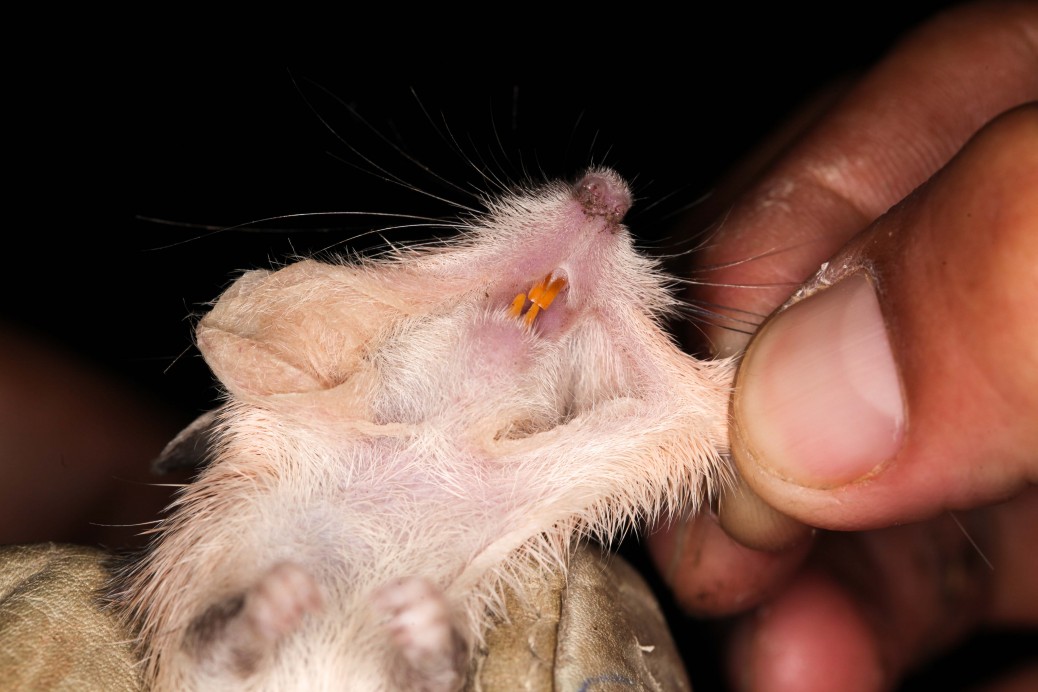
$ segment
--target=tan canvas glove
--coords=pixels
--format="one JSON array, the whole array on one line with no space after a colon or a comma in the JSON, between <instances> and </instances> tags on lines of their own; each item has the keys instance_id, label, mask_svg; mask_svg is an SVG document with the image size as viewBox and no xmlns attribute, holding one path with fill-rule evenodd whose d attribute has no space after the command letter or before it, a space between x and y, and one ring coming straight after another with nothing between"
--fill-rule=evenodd
<instances>
[{"instance_id":1,"label":"tan canvas glove","mask_svg":"<svg viewBox=\"0 0 1038 692\"><path fill-rule=\"evenodd\" d=\"M617 556L602 555L595 547L575 551L567 579L560 575L534 590L526 603L509 596L509 619L488 632L487 645L474 656L467 691L472 692L502 692L550 690L577 691L593 684L596 692L623 689L682 691L691 689L654 597L637 573ZM97 594L106 577L103 565L104 553L92 548L53 544L0 547L0 690L136 691L141 689L129 635L111 614L101 609Z\"/></svg>"},{"instance_id":2,"label":"tan canvas glove","mask_svg":"<svg viewBox=\"0 0 1038 692\"><path fill-rule=\"evenodd\" d=\"M114 692L129 692L142 689L134 665L136 661L129 637L112 614L100 609L97 593L107 576L102 565L105 554L97 549L49 543L27 546L0 547L0 690L102 690Z\"/></svg>"}]
</instances>

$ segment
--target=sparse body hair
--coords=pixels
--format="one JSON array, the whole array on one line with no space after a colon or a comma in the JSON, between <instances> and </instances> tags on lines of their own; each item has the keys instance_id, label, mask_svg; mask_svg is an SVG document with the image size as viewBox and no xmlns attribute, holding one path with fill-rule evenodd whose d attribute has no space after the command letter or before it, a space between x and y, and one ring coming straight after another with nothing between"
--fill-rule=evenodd
<instances>
[{"instance_id":1,"label":"sparse body hair","mask_svg":"<svg viewBox=\"0 0 1038 692\"><path fill-rule=\"evenodd\" d=\"M196 329L199 348L227 391L227 402L213 420L213 460L178 497L146 557L119 576L112 597L140 637L147 679L156 690L229 689L457 690L463 683L468 659L493 615L500 615L502 587L517 587L530 570L563 570L573 542L592 535L605 540L636 524L697 506L726 477L727 403L733 367L730 361L701 362L681 352L660 325L674 304L656 264L636 252L622 220L632 202L627 184L610 169L592 169L576 185L557 183L518 191L490 203L488 214L467 220L460 238L435 248L398 250L393 256L340 265L303 260L276 271L248 271L223 294Z\"/></svg>"}]
</instances>

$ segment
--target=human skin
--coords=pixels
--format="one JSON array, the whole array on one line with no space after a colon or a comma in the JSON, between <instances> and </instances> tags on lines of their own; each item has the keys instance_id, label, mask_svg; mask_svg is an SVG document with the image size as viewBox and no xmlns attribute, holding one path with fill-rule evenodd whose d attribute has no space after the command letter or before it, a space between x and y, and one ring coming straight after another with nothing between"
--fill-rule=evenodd
<instances>
[{"instance_id":1,"label":"human skin","mask_svg":"<svg viewBox=\"0 0 1038 692\"><path fill-rule=\"evenodd\" d=\"M57 541L122 547L144 543L142 518L152 518L168 500L172 488L159 486L148 470L148 463L179 428L175 416L147 397L32 333L0 324L0 447L0 460L5 485L0 510L0 544ZM182 474L162 480L170 484L184 479Z\"/></svg>"},{"instance_id":2,"label":"human skin","mask_svg":"<svg viewBox=\"0 0 1038 692\"><path fill-rule=\"evenodd\" d=\"M717 514L672 525L653 539L652 553L683 607L709 618L742 613L728 653L731 676L741 689L886 689L910 669L984 625L1035 625L1038 620L1038 560L1030 548L1038 538L1038 352L1038 270L1038 106L1038 70L1038 4L966 5L932 18L837 98L819 99L719 188L716 202L689 223L702 224L711 213L723 218L698 262L696 299L730 308L731 318L772 313L796 292L797 299L769 319L751 342L738 374L732 404L732 456L741 476L739 487L721 497ZM715 353L728 356L745 350L749 337L720 323L705 332Z\"/></svg>"}]
</instances>

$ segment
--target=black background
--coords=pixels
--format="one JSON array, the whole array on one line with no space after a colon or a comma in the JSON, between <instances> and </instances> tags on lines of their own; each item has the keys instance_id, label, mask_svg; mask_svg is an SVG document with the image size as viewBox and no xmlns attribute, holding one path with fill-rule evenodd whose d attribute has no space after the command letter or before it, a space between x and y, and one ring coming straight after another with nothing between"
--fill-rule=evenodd
<instances>
[{"instance_id":1,"label":"black background","mask_svg":"<svg viewBox=\"0 0 1038 692\"><path fill-rule=\"evenodd\" d=\"M558 50L564 38L500 45L462 61L438 61L429 55L409 56L425 76L382 83L380 56L346 56L318 66L266 62L260 59L214 65L159 66L128 52L119 63L70 62L54 73L16 76L7 111L16 123L8 129L8 259L0 319L42 332L192 415L213 401L207 372L190 349L191 317L218 294L236 272L328 248L363 248L348 238L384 223L376 219L332 217L261 224L288 232L208 231L168 223L224 228L283 214L329 211L415 213L448 218L455 210L369 174L376 164L400 175L417 188L469 204L473 201L418 169L378 139L383 135L450 183L488 190L465 158L507 180L575 176L591 163L609 164L631 181L638 201L627 219L635 235L667 252L685 248L669 236L667 215L705 194L720 175L806 97L874 62L898 35L927 15L928 6L874 11L864 17L845 12L762 15L747 27L743 8L697 10L697 22L668 50L644 54L639 45L652 37L586 37L587 50ZM481 69L501 57L500 77L488 82ZM410 237L396 230L385 234L392 241ZM314 225L331 229L323 233L303 232ZM528 66L521 50L537 56ZM351 147L371 158L366 164Z\"/></svg>"}]
</instances>

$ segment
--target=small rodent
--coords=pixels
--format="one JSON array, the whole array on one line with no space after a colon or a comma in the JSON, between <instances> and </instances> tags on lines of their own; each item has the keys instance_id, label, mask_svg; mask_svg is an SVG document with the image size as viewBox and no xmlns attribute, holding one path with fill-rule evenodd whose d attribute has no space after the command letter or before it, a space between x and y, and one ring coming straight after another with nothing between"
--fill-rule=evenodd
<instances>
[{"instance_id":1,"label":"small rodent","mask_svg":"<svg viewBox=\"0 0 1038 692\"><path fill-rule=\"evenodd\" d=\"M464 219L458 239L356 262L299 261L276 271L248 271L224 293L197 326L198 347L228 393L225 405L193 433L212 434L212 460L176 500L145 557L119 575L112 598L140 636L148 683L158 690L247 689L456 690L463 684L469 656L493 614L500 611L500 589L528 570L563 569L572 543L589 535L604 538L673 510L697 507L725 476L727 402L733 369L731 361L700 362L680 350L660 325L674 302L655 263L637 252L622 221L633 200L628 186L615 171L598 167L575 182L529 186L488 202L489 213Z\"/></svg>"}]
</instances>

